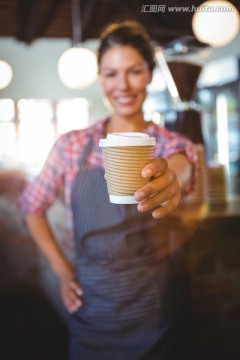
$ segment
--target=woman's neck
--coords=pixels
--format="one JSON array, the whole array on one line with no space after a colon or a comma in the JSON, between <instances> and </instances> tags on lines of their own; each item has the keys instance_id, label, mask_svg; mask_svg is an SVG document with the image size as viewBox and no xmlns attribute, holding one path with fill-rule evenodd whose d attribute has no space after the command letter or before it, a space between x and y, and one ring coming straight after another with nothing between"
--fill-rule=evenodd
<instances>
[{"instance_id":1,"label":"woman's neck","mask_svg":"<svg viewBox=\"0 0 240 360\"><path fill-rule=\"evenodd\" d=\"M106 133L119 132L141 132L146 126L146 122L145 122L142 114L137 114L136 116L132 116L131 118L119 116L119 115L114 114L109 117L109 120L106 125Z\"/></svg>"}]
</instances>

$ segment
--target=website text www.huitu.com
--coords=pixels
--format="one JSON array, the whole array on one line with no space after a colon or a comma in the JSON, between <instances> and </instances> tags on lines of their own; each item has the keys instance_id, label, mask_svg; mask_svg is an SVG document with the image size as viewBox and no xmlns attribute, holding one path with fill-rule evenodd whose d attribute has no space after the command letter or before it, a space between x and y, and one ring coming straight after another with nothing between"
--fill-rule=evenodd
<instances>
[{"instance_id":1,"label":"website text www.huitu.com","mask_svg":"<svg viewBox=\"0 0 240 360\"><path fill-rule=\"evenodd\" d=\"M193 5L191 6L177 6L159 5L153 4L151 5L142 5L141 12L150 13L163 13L167 12L171 13L176 12L234 12L234 7L232 6L214 6L208 5L198 6L198 7Z\"/></svg>"}]
</instances>

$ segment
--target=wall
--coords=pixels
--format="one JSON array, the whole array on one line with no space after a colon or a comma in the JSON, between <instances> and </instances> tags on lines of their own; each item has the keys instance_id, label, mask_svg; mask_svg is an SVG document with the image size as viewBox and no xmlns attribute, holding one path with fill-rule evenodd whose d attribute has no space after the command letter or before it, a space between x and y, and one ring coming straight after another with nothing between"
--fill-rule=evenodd
<instances>
[{"instance_id":1,"label":"wall","mask_svg":"<svg viewBox=\"0 0 240 360\"><path fill-rule=\"evenodd\" d=\"M30 46L17 41L14 38L0 37L0 59L7 61L11 64L14 73L14 77L10 85L6 88L0 91L0 98L45 98L57 99L58 98L83 96L93 99L96 107L96 116L106 113L106 109L103 103L101 91L96 81L93 85L81 90L70 90L61 83L57 73L57 64L60 56L65 50L71 46L69 39L47 39L45 38L34 41ZM219 48L213 49L210 56L205 60L207 62L220 57L233 54L240 54L240 33L229 45ZM85 46L95 51L97 45L97 41L92 40L85 43Z\"/></svg>"},{"instance_id":2,"label":"wall","mask_svg":"<svg viewBox=\"0 0 240 360\"><path fill-rule=\"evenodd\" d=\"M27 45L19 42L12 38L0 38L0 59L9 62L13 70L13 77L12 81L8 87L0 91L0 98L11 98L15 99L22 98L48 98L53 99L79 97L86 97L94 100L94 116L97 118L102 116L108 112L102 100L102 94L97 82L87 88L80 90L73 90L69 89L61 83L57 73L57 63L62 53L72 45L68 39L43 39L37 40L31 45ZM96 41L86 42L86 47L95 50L97 44Z\"/></svg>"}]
</instances>

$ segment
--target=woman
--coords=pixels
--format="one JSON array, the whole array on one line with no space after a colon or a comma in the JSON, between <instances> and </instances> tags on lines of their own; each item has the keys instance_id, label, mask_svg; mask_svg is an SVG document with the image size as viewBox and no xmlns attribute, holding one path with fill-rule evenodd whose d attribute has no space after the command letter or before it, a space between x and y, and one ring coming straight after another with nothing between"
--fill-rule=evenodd
<instances>
[{"instance_id":1,"label":"woman","mask_svg":"<svg viewBox=\"0 0 240 360\"><path fill-rule=\"evenodd\" d=\"M144 121L142 107L146 94L146 87L151 82L154 65L154 52L150 44L149 38L140 25L134 22L126 22L108 27L102 36L98 53L99 81L111 107L111 113L107 119L98 122L86 130L73 131L63 135L56 143L49 155L41 173L33 183L27 187L21 198L21 208L26 217L29 228L37 244L48 259L59 281L63 303L72 315L70 359L132 359L175 359L180 350L188 360L186 341L182 341L183 328L178 332L179 314L185 308L184 296L178 296L182 292L179 280L180 275L174 259L175 254L167 257L162 253L164 218L177 207L180 199L180 193L188 190L191 186L195 156L192 145L187 139ZM99 139L105 137L108 132L128 131L145 132L156 138L155 159L142 170L142 176L152 180L136 192L135 197L139 205L118 205L109 203L104 174L102 154L98 145ZM47 210L63 186L65 193L65 201L68 208L70 224L75 242L77 255L75 270L64 256L58 247L45 216ZM181 298L176 305L176 297Z\"/></svg>"}]
</instances>

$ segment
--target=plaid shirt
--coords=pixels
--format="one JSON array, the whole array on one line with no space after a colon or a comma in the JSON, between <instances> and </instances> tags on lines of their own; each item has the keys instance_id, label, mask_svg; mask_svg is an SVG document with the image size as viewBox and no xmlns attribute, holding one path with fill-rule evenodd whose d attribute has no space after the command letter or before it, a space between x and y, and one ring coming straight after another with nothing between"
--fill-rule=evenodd
<instances>
[{"instance_id":1,"label":"plaid shirt","mask_svg":"<svg viewBox=\"0 0 240 360\"><path fill-rule=\"evenodd\" d=\"M71 193L75 177L79 169L79 163L88 142L90 135L93 139L93 146L88 156L86 164L87 167L103 167L103 160L101 148L99 146L99 139L105 137L105 124L107 120L101 120L96 123L87 129L81 130L74 130L64 134L57 141L50 152L40 174L30 183L26 187L19 200L20 210L23 215L30 214L36 214L44 216L47 210L61 192L64 191L64 198L68 211L68 217L70 229L72 229L72 218L70 202L71 200ZM185 153L191 163L196 163L196 154L192 143L184 137L178 134L171 132L164 128L160 128L153 123L146 123L145 133L156 138L156 144L154 152L154 157L161 157L168 158L173 155L179 153Z\"/></svg>"}]
</instances>

